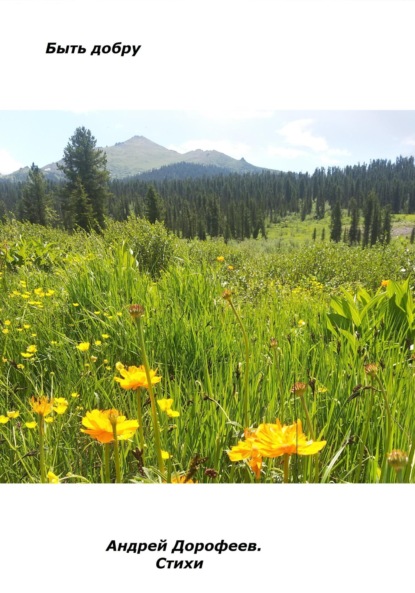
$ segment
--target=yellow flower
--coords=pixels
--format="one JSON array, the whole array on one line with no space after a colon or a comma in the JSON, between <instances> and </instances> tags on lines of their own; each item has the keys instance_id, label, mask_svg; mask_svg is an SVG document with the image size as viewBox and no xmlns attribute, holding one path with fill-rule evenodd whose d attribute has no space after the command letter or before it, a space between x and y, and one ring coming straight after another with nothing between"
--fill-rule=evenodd
<instances>
[{"instance_id":1,"label":"yellow flower","mask_svg":"<svg viewBox=\"0 0 415 593\"><path fill-rule=\"evenodd\" d=\"M7 414L8 418L14 419L18 417L20 414L20 412L18 411L8 411Z\"/></svg>"},{"instance_id":2,"label":"yellow flower","mask_svg":"<svg viewBox=\"0 0 415 593\"><path fill-rule=\"evenodd\" d=\"M114 409L101 411L96 409L86 413L86 416L82 419L82 423L85 428L80 430L102 443L109 443L114 441L114 433L113 426L115 426L117 440L125 440L131 438L134 434L138 427L138 422L135 420L126 420L125 416L119 415L118 411Z\"/></svg>"},{"instance_id":3,"label":"yellow flower","mask_svg":"<svg viewBox=\"0 0 415 593\"><path fill-rule=\"evenodd\" d=\"M302 426L301 419L291 425L281 425L280 421L276 419L276 424L261 424L258 428L255 435L257 451L265 457L273 458L281 456L285 454L312 455L320 451L326 445L326 441L316 441L308 440L302 430Z\"/></svg>"},{"instance_id":4,"label":"yellow flower","mask_svg":"<svg viewBox=\"0 0 415 593\"><path fill-rule=\"evenodd\" d=\"M262 456L258 451L256 444L255 435L256 431L251 431L247 429L245 431L245 440L241 441L228 452L228 455L231 461L235 461L248 460L249 465L257 479L259 479L262 465Z\"/></svg>"},{"instance_id":5,"label":"yellow flower","mask_svg":"<svg viewBox=\"0 0 415 593\"><path fill-rule=\"evenodd\" d=\"M41 396L36 399L33 395L30 401L30 403L33 411L41 416L46 416L50 414L52 410L53 406L53 399L51 400L45 396Z\"/></svg>"},{"instance_id":6,"label":"yellow flower","mask_svg":"<svg viewBox=\"0 0 415 593\"><path fill-rule=\"evenodd\" d=\"M54 398L53 404L54 402L53 410L58 414L64 414L68 406L68 401L64 398L60 397L56 397L58 398Z\"/></svg>"},{"instance_id":7,"label":"yellow flower","mask_svg":"<svg viewBox=\"0 0 415 593\"><path fill-rule=\"evenodd\" d=\"M173 398L168 398L170 399L163 399L157 400L157 402L161 410L162 411L166 413L169 417L177 417L181 414L177 411L172 410Z\"/></svg>"},{"instance_id":8,"label":"yellow flower","mask_svg":"<svg viewBox=\"0 0 415 593\"><path fill-rule=\"evenodd\" d=\"M218 256L216 259L217 261L221 263L225 261L225 260L224 256Z\"/></svg>"},{"instance_id":9,"label":"yellow flower","mask_svg":"<svg viewBox=\"0 0 415 593\"><path fill-rule=\"evenodd\" d=\"M72 392L71 395L72 398L76 398L80 397L80 394L77 392Z\"/></svg>"},{"instance_id":10,"label":"yellow flower","mask_svg":"<svg viewBox=\"0 0 415 593\"><path fill-rule=\"evenodd\" d=\"M55 484L60 482L59 477L56 475L51 471L50 471L47 473L48 483L53 483Z\"/></svg>"},{"instance_id":11,"label":"yellow flower","mask_svg":"<svg viewBox=\"0 0 415 593\"><path fill-rule=\"evenodd\" d=\"M101 337L105 340L110 338L111 337L107 334L101 334Z\"/></svg>"},{"instance_id":12,"label":"yellow flower","mask_svg":"<svg viewBox=\"0 0 415 593\"><path fill-rule=\"evenodd\" d=\"M20 363L18 365L17 363L17 368L21 370L24 369L24 365Z\"/></svg>"},{"instance_id":13,"label":"yellow flower","mask_svg":"<svg viewBox=\"0 0 415 593\"><path fill-rule=\"evenodd\" d=\"M5 326L7 326L11 325L11 321L9 320L5 320L4 323Z\"/></svg>"},{"instance_id":14,"label":"yellow flower","mask_svg":"<svg viewBox=\"0 0 415 593\"><path fill-rule=\"evenodd\" d=\"M172 476L171 481L172 484L185 484L183 483L189 484L193 484L198 482L195 482L191 479L186 480L186 475L184 474L182 475L178 475Z\"/></svg>"},{"instance_id":15,"label":"yellow flower","mask_svg":"<svg viewBox=\"0 0 415 593\"><path fill-rule=\"evenodd\" d=\"M228 265L228 269L229 271L233 271L234 269L235 268L231 265Z\"/></svg>"},{"instance_id":16,"label":"yellow flower","mask_svg":"<svg viewBox=\"0 0 415 593\"><path fill-rule=\"evenodd\" d=\"M22 357L27 358L31 358L35 355L33 353L23 352L21 354Z\"/></svg>"},{"instance_id":17,"label":"yellow flower","mask_svg":"<svg viewBox=\"0 0 415 593\"><path fill-rule=\"evenodd\" d=\"M76 348L82 352L87 351L88 351L90 347L90 343L88 342L82 342L77 345Z\"/></svg>"},{"instance_id":18,"label":"yellow flower","mask_svg":"<svg viewBox=\"0 0 415 593\"><path fill-rule=\"evenodd\" d=\"M100 346L102 345L102 341L100 340L96 340L94 343L95 346Z\"/></svg>"},{"instance_id":19,"label":"yellow flower","mask_svg":"<svg viewBox=\"0 0 415 593\"><path fill-rule=\"evenodd\" d=\"M127 390L132 389L137 389L141 387L148 388L148 384L145 367L141 365L140 367L132 366L126 368L122 363L118 362L116 368L123 378L115 377L114 379L119 383L122 388ZM150 378L151 386L161 381L161 377L155 375L157 371L150 370Z\"/></svg>"},{"instance_id":20,"label":"yellow flower","mask_svg":"<svg viewBox=\"0 0 415 593\"><path fill-rule=\"evenodd\" d=\"M4 424L8 422L10 418L8 416L0 415L0 424Z\"/></svg>"},{"instance_id":21,"label":"yellow flower","mask_svg":"<svg viewBox=\"0 0 415 593\"><path fill-rule=\"evenodd\" d=\"M302 425L300 420L291 425L282 425L278 419L275 424L262 424L254 431L245 430L245 440L240 442L227 453L231 461L248 460L249 464L257 479L259 479L262 462L262 458L273 458L285 455L312 455L320 451L325 445L327 441L309 441L302 431Z\"/></svg>"},{"instance_id":22,"label":"yellow flower","mask_svg":"<svg viewBox=\"0 0 415 593\"><path fill-rule=\"evenodd\" d=\"M31 345L27 347L26 351L30 353L36 353L37 351L37 349L36 345Z\"/></svg>"},{"instance_id":23,"label":"yellow flower","mask_svg":"<svg viewBox=\"0 0 415 593\"><path fill-rule=\"evenodd\" d=\"M37 425L38 424L34 421L30 421L32 422L27 422L26 421L25 426L30 429L34 429Z\"/></svg>"},{"instance_id":24,"label":"yellow flower","mask_svg":"<svg viewBox=\"0 0 415 593\"><path fill-rule=\"evenodd\" d=\"M2 333L5 334L7 334L11 331L7 328L3 328L5 329L2 329Z\"/></svg>"},{"instance_id":25,"label":"yellow flower","mask_svg":"<svg viewBox=\"0 0 415 593\"><path fill-rule=\"evenodd\" d=\"M50 417L45 418L45 422L48 423L52 423L54 422L54 418L52 416L48 416Z\"/></svg>"},{"instance_id":26,"label":"yellow flower","mask_svg":"<svg viewBox=\"0 0 415 593\"><path fill-rule=\"evenodd\" d=\"M161 455L163 460L168 460L170 458L170 454L166 451L162 450L161 453Z\"/></svg>"},{"instance_id":27,"label":"yellow flower","mask_svg":"<svg viewBox=\"0 0 415 593\"><path fill-rule=\"evenodd\" d=\"M381 285L381 287L386 287L390 284L390 280L382 280Z\"/></svg>"}]
</instances>

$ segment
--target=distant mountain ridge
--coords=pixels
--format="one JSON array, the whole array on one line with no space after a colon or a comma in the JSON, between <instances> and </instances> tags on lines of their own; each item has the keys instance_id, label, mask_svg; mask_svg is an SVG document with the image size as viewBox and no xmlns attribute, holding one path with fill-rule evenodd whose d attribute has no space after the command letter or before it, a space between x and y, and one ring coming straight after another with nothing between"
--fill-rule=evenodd
<instances>
[{"instance_id":1,"label":"distant mountain ridge","mask_svg":"<svg viewBox=\"0 0 415 593\"><path fill-rule=\"evenodd\" d=\"M135 136L123 142L119 142L112 146L102 148L107 156L107 168L114 180L138 175L149 172L181 163L187 163L219 169L218 173L252 173L264 170L249 163L243 158L238 160L215 150L193 150L183 154L174 150L168 149L142 136ZM57 165L63 161L58 161L40 168L46 177L53 180L63 179L63 175ZM24 167L13 173L1 177L16 181L24 181L28 175L29 167Z\"/></svg>"}]
</instances>

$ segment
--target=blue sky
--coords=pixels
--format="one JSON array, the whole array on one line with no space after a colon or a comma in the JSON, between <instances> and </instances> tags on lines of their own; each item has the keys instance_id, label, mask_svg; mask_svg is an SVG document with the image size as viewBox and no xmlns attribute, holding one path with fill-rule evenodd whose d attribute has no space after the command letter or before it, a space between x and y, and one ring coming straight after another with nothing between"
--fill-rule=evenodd
<instances>
[{"instance_id":1,"label":"blue sky","mask_svg":"<svg viewBox=\"0 0 415 593\"><path fill-rule=\"evenodd\" d=\"M329 110L315 111L281 111L273 110L231 111L127 110L72 112L55 110L45 111L5 111L0 111L0 173L6 174L34 162L40 167L60 159L70 137L78 126L85 126L91 130L99 146L109 146L126 140L135 135L142 135L157 143L181 153L198 148L218 150L239 159L243 157L254 165L287 171L312 172L318 167L353 165L380 158L394 161L396 157L415 155L415 111L374 110L356 111Z\"/></svg>"}]
</instances>

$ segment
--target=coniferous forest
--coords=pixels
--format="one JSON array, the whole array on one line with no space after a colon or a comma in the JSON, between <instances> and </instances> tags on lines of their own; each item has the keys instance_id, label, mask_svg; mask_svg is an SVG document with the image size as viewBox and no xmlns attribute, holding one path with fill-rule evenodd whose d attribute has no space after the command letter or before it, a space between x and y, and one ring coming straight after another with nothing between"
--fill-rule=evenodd
<instances>
[{"instance_id":1,"label":"coniferous forest","mask_svg":"<svg viewBox=\"0 0 415 593\"><path fill-rule=\"evenodd\" d=\"M106 169L105 153L96 147L96 141L89 130L78 127L64 151L64 159L59 168L65 176L65 181L48 180L34 163L25 182L0 179L0 217L15 216L18 220L68 229L98 230L104 226L106 215L120 222L133 215L164 223L167 229L184 239L222 237L227 241L267 236L267 225L280 222L286 215L295 214L302 220L309 216L322 220L329 211L331 217L330 240L366 245L390 241L391 215L415 213L415 166L413 157L398 157L394 163L388 160L374 160L367 164L316 169L313 174L264 170L258 173L230 174L218 173L220 168L182 163L124 179L111 179ZM342 210L352 219L348 228L342 228Z\"/></svg>"}]
</instances>

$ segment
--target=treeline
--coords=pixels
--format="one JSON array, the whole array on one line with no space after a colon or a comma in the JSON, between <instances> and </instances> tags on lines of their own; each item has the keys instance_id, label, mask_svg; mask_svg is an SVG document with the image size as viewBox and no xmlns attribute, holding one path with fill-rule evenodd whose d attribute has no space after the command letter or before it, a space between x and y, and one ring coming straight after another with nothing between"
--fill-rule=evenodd
<instances>
[{"instance_id":1,"label":"treeline","mask_svg":"<svg viewBox=\"0 0 415 593\"><path fill-rule=\"evenodd\" d=\"M297 213L303 221L309 215L321 220L329 207L332 216L331 239L335 241L341 240L342 227L338 212L346 210L353 220L346 240L352 244L370 245L388 236L391 215L399 213L415 213L415 166L413 157L398 157L394 163L388 160L374 160L369 163L356 166L319 168L313 174L303 173L263 171L256 173L211 175L212 171L202 177L193 178L189 175L186 179L164 179L162 171L127 178L110 180L105 168L106 163L90 138L91 152L102 160L93 164L94 176L92 183L87 175L82 177L82 159L73 166L68 150L75 142L78 158L82 145L75 134L66 148L66 182L59 183L39 179L43 174L33 165L28 181L24 183L0 180L0 218L11 212L22 220L36 222L32 207L38 186L43 196L46 218L39 223L66 227L99 228L104 224L104 214L120 221L126 220L131 214L164 222L167 228L183 238L201 238L223 236L226 240L265 236L268 222L277 223L288 214ZM84 135L90 131L83 130Z\"/></svg>"}]
</instances>

